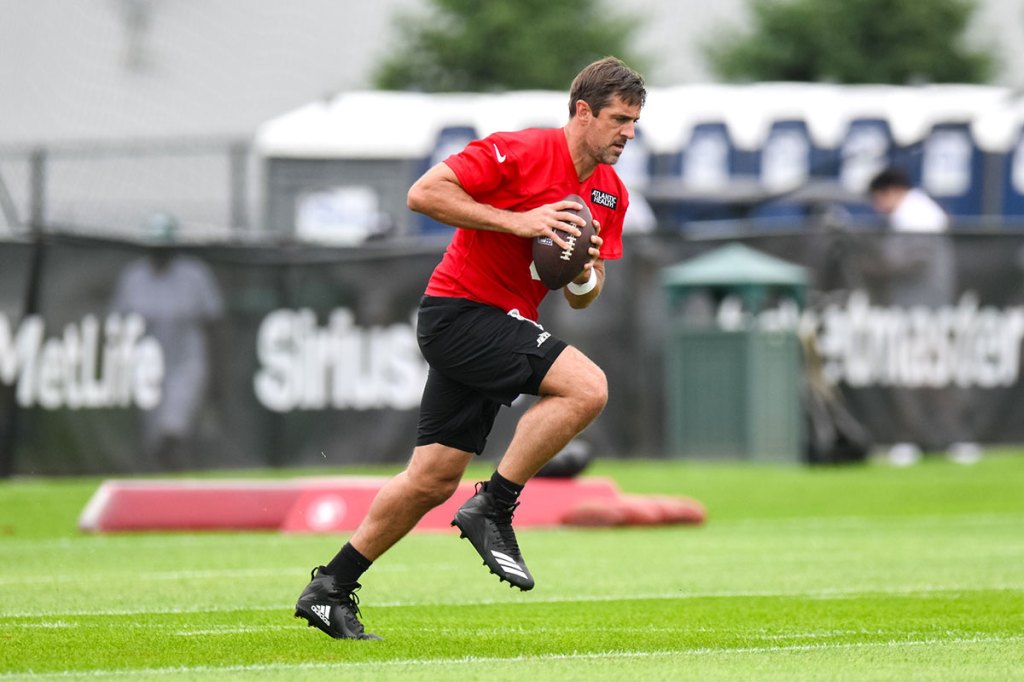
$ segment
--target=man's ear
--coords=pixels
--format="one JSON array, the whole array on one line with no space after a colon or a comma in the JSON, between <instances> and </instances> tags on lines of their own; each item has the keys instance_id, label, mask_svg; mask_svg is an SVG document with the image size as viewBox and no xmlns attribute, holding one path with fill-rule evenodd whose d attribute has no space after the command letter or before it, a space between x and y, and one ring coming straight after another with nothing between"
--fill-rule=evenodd
<instances>
[{"instance_id":1,"label":"man's ear","mask_svg":"<svg viewBox=\"0 0 1024 682\"><path fill-rule=\"evenodd\" d=\"M592 111L589 104L581 99L576 101L576 118L582 122L587 122L592 116Z\"/></svg>"}]
</instances>

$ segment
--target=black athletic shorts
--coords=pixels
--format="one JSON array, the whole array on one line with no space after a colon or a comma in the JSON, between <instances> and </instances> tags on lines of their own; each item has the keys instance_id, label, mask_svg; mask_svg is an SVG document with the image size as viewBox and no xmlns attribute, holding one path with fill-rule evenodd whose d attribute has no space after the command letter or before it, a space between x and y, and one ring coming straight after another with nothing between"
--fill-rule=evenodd
<instances>
[{"instance_id":1,"label":"black athletic shorts","mask_svg":"<svg viewBox=\"0 0 1024 682\"><path fill-rule=\"evenodd\" d=\"M494 307L459 298L424 296L419 309L417 333L420 350L430 366L421 404L416 445L437 443L468 452L482 453L501 404L509 405L521 394L538 394L541 381L567 344L548 333L537 323L519 316L517 312L506 313Z\"/></svg>"}]
</instances>

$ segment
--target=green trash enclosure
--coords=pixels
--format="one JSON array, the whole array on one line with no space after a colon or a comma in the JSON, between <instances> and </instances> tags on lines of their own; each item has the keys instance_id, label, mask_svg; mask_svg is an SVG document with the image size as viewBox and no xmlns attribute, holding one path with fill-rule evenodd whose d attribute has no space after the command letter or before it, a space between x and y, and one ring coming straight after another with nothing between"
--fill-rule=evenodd
<instances>
[{"instance_id":1,"label":"green trash enclosure","mask_svg":"<svg viewBox=\"0 0 1024 682\"><path fill-rule=\"evenodd\" d=\"M806 297L807 277L804 269L739 244L731 244L690 260L666 268L660 273L668 307L668 320L665 352L666 386L666 443L671 457L801 462L804 430L800 393L802 358L795 322ZM781 323L788 312L791 324L765 324L766 319Z\"/></svg>"}]
</instances>

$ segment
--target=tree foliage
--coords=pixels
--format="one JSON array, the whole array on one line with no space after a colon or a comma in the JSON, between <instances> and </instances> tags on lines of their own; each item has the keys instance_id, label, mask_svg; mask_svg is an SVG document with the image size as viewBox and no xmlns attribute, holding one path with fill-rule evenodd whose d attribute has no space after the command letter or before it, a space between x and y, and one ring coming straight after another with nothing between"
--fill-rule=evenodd
<instances>
[{"instance_id":1,"label":"tree foliage","mask_svg":"<svg viewBox=\"0 0 1024 682\"><path fill-rule=\"evenodd\" d=\"M375 72L375 85L383 89L418 90L427 92L490 91L513 89L565 89L577 72L588 63L610 54L616 55L640 71L642 67L626 48L630 35L638 26L638 21L608 12L598 0L430 0L431 11L426 14L405 14L396 19L400 38L396 41L397 49L380 63Z\"/></svg>"},{"instance_id":2,"label":"tree foliage","mask_svg":"<svg viewBox=\"0 0 1024 682\"><path fill-rule=\"evenodd\" d=\"M753 33L749 34L731 33L704 47L715 73L727 80L768 80L906 84L917 82L950 82L983 83L991 77L995 61L991 53L972 50L965 45L963 35L975 7L975 0L752 0Z\"/></svg>"}]
</instances>

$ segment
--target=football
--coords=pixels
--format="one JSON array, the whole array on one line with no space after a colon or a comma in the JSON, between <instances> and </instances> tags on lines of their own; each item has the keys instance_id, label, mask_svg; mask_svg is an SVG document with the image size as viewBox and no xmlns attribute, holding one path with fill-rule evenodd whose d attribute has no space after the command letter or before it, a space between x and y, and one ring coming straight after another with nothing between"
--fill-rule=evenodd
<instances>
[{"instance_id":1,"label":"football","mask_svg":"<svg viewBox=\"0 0 1024 682\"><path fill-rule=\"evenodd\" d=\"M580 216L586 221L586 225L579 228L582 234L578 237L573 237L570 233L555 229L558 236L569 244L569 248L563 250L550 237L534 237L532 248L534 266L538 277L545 286L552 290L560 289L568 284L580 274L589 258L588 252L594 230L592 215L585 201L576 194L565 196L564 200L577 202L583 207L581 212L566 208L566 212L574 213Z\"/></svg>"}]
</instances>

